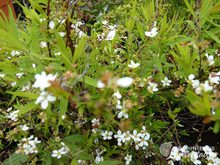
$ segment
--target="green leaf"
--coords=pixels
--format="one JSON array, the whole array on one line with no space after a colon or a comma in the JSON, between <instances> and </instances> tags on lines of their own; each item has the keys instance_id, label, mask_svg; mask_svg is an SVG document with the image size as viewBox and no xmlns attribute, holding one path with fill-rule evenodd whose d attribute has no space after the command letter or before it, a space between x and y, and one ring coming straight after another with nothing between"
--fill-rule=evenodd
<instances>
[{"instance_id":1,"label":"green leaf","mask_svg":"<svg viewBox=\"0 0 220 165\"><path fill-rule=\"evenodd\" d=\"M210 109L211 110L210 100L210 96L206 93L203 94L202 98L201 98L193 92L189 90L186 91L187 96L186 96L190 103L191 103L189 107L189 110L193 113L197 115L203 116L207 116L211 115Z\"/></svg>"},{"instance_id":2,"label":"green leaf","mask_svg":"<svg viewBox=\"0 0 220 165\"><path fill-rule=\"evenodd\" d=\"M25 114L32 110L36 108L38 106L35 104L35 100L34 102L30 102L24 105L14 105L15 108L20 110L19 113L20 114Z\"/></svg>"},{"instance_id":3,"label":"green leaf","mask_svg":"<svg viewBox=\"0 0 220 165\"><path fill-rule=\"evenodd\" d=\"M62 116L65 115L68 109L68 97L61 97L60 100L60 112L58 125L60 125L62 122L63 121Z\"/></svg>"},{"instance_id":4,"label":"green leaf","mask_svg":"<svg viewBox=\"0 0 220 165\"><path fill-rule=\"evenodd\" d=\"M29 92L25 92L18 91L14 92L6 92L13 95L14 96L19 97L17 96L22 97L36 100L38 96L38 94Z\"/></svg>"},{"instance_id":5,"label":"green leaf","mask_svg":"<svg viewBox=\"0 0 220 165\"><path fill-rule=\"evenodd\" d=\"M213 132L217 134L219 132L220 126L220 122L215 122L213 129Z\"/></svg>"},{"instance_id":6,"label":"green leaf","mask_svg":"<svg viewBox=\"0 0 220 165\"><path fill-rule=\"evenodd\" d=\"M83 141L84 141L84 136L82 135L77 134L75 135L71 135L64 138L64 142L65 141L72 144L79 143Z\"/></svg>"},{"instance_id":7,"label":"green leaf","mask_svg":"<svg viewBox=\"0 0 220 165\"><path fill-rule=\"evenodd\" d=\"M2 165L22 165L28 160L28 156L22 154L18 154L14 153L13 154L9 156L9 158L4 161Z\"/></svg>"}]
</instances>

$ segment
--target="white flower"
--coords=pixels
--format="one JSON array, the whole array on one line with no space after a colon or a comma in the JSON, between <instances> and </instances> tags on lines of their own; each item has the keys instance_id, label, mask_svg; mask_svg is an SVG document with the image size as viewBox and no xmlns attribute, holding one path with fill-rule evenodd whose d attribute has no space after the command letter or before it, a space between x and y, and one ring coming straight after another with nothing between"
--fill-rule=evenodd
<instances>
[{"instance_id":1,"label":"white flower","mask_svg":"<svg viewBox=\"0 0 220 165\"><path fill-rule=\"evenodd\" d=\"M170 86L170 83L173 81L169 80L166 76L163 81L162 79L161 81L163 86L165 87L166 86Z\"/></svg>"},{"instance_id":2,"label":"white flower","mask_svg":"<svg viewBox=\"0 0 220 165\"><path fill-rule=\"evenodd\" d=\"M19 80L24 74L25 73L17 73L16 75Z\"/></svg>"},{"instance_id":3,"label":"white flower","mask_svg":"<svg viewBox=\"0 0 220 165\"><path fill-rule=\"evenodd\" d=\"M205 55L207 58L209 65L210 66L211 66L215 63L214 58L214 56L210 55L209 56L207 52Z\"/></svg>"},{"instance_id":4,"label":"white flower","mask_svg":"<svg viewBox=\"0 0 220 165\"><path fill-rule=\"evenodd\" d=\"M181 155L179 150L175 145L171 150L169 158L175 161L180 161L181 159Z\"/></svg>"},{"instance_id":5,"label":"white flower","mask_svg":"<svg viewBox=\"0 0 220 165\"><path fill-rule=\"evenodd\" d=\"M112 139L113 132L112 131L108 131L106 130L102 132L101 135L103 136L103 140L108 140Z\"/></svg>"},{"instance_id":6,"label":"white flower","mask_svg":"<svg viewBox=\"0 0 220 165\"><path fill-rule=\"evenodd\" d=\"M152 31L147 31L145 32L145 36L150 37L154 37L158 34L157 30L159 30L155 27L154 27L150 30Z\"/></svg>"},{"instance_id":7,"label":"white flower","mask_svg":"<svg viewBox=\"0 0 220 165\"><path fill-rule=\"evenodd\" d=\"M127 154L125 157L125 158L126 163L124 164L129 165L132 160L132 155Z\"/></svg>"},{"instance_id":8,"label":"white flower","mask_svg":"<svg viewBox=\"0 0 220 165\"><path fill-rule=\"evenodd\" d=\"M19 51L17 51L13 50L12 52L11 50L11 55L14 56L18 56L22 53Z\"/></svg>"},{"instance_id":9,"label":"white flower","mask_svg":"<svg viewBox=\"0 0 220 165\"><path fill-rule=\"evenodd\" d=\"M200 81L198 80L191 80L191 84L194 89L199 87L200 83Z\"/></svg>"},{"instance_id":10,"label":"white flower","mask_svg":"<svg viewBox=\"0 0 220 165\"><path fill-rule=\"evenodd\" d=\"M106 40L113 40L116 34L116 29L112 29L112 31L111 29L107 35Z\"/></svg>"},{"instance_id":11,"label":"white flower","mask_svg":"<svg viewBox=\"0 0 220 165\"><path fill-rule=\"evenodd\" d=\"M13 87L18 83L16 82L12 82L11 85Z\"/></svg>"},{"instance_id":12,"label":"white flower","mask_svg":"<svg viewBox=\"0 0 220 165\"><path fill-rule=\"evenodd\" d=\"M54 150L51 155L53 157L57 157L55 158L60 159L62 157L62 153L58 150Z\"/></svg>"},{"instance_id":13,"label":"white flower","mask_svg":"<svg viewBox=\"0 0 220 165\"><path fill-rule=\"evenodd\" d=\"M197 152L193 151L191 152L190 152L189 156L191 161L196 165L198 165L202 163L200 162L202 161L198 160L199 156Z\"/></svg>"},{"instance_id":14,"label":"white flower","mask_svg":"<svg viewBox=\"0 0 220 165\"><path fill-rule=\"evenodd\" d=\"M61 52L57 52L53 54L56 56L60 56L61 54Z\"/></svg>"},{"instance_id":15,"label":"white flower","mask_svg":"<svg viewBox=\"0 0 220 165\"><path fill-rule=\"evenodd\" d=\"M40 88L41 92L42 91L46 88L51 86L51 81L54 81L56 79L56 75L48 74L47 76L46 74L43 70L43 72L40 73L42 74L36 74L35 77L36 80L34 84L33 83L33 87L38 88Z\"/></svg>"},{"instance_id":16,"label":"white flower","mask_svg":"<svg viewBox=\"0 0 220 165\"><path fill-rule=\"evenodd\" d=\"M120 131L122 130L118 130L117 132L118 133L114 135L114 138L117 139L118 145L118 146L122 146L122 141L124 143L126 141L125 138L125 134Z\"/></svg>"},{"instance_id":17,"label":"white flower","mask_svg":"<svg viewBox=\"0 0 220 165\"><path fill-rule=\"evenodd\" d=\"M6 117L14 121L15 121L19 120L16 118L18 118L18 114L20 110L15 110L17 111L10 112L8 116Z\"/></svg>"},{"instance_id":18,"label":"white flower","mask_svg":"<svg viewBox=\"0 0 220 165\"><path fill-rule=\"evenodd\" d=\"M152 93L158 91L157 84L155 83L149 82L147 89L148 89L148 92Z\"/></svg>"},{"instance_id":19,"label":"white flower","mask_svg":"<svg viewBox=\"0 0 220 165\"><path fill-rule=\"evenodd\" d=\"M188 152L189 147L186 145L183 146L183 147L179 149L182 154L182 156L186 155L189 151Z\"/></svg>"},{"instance_id":20,"label":"white flower","mask_svg":"<svg viewBox=\"0 0 220 165\"><path fill-rule=\"evenodd\" d=\"M128 63L128 66L129 68L134 69L140 66L140 63L135 63L132 59L129 65Z\"/></svg>"},{"instance_id":21,"label":"white flower","mask_svg":"<svg viewBox=\"0 0 220 165\"><path fill-rule=\"evenodd\" d=\"M213 73L209 75L209 79L210 83L217 84L219 84L220 78L217 74Z\"/></svg>"},{"instance_id":22,"label":"white flower","mask_svg":"<svg viewBox=\"0 0 220 165\"><path fill-rule=\"evenodd\" d=\"M43 41L40 43L40 47L42 48L46 48L47 47L47 43Z\"/></svg>"},{"instance_id":23,"label":"white flower","mask_svg":"<svg viewBox=\"0 0 220 165\"><path fill-rule=\"evenodd\" d=\"M102 23L103 25L107 25L108 23L108 21L107 20L103 20Z\"/></svg>"},{"instance_id":24,"label":"white flower","mask_svg":"<svg viewBox=\"0 0 220 165\"><path fill-rule=\"evenodd\" d=\"M97 164L103 161L104 161L103 157L99 155L97 155L95 159L95 163Z\"/></svg>"},{"instance_id":25,"label":"white flower","mask_svg":"<svg viewBox=\"0 0 220 165\"><path fill-rule=\"evenodd\" d=\"M50 29L54 29L55 25L54 21L50 21L49 24Z\"/></svg>"},{"instance_id":26,"label":"white flower","mask_svg":"<svg viewBox=\"0 0 220 165\"><path fill-rule=\"evenodd\" d=\"M58 150L56 150L52 151L52 152L51 156L53 157L57 157L55 158L59 159L64 155L67 153L68 153L69 150L67 146L62 142L61 141L61 145L64 147L62 147Z\"/></svg>"},{"instance_id":27,"label":"white flower","mask_svg":"<svg viewBox=\"0 0 220 165\"><path fill-rule=\"evenodd\" d=\"M92 122L92 127L95 127L96 128L100 126L100 124L99 119L93 118L91 122Z\"/></svg>"},{"instance_id":28,"label":"white flower","mask_svg":"<svg viewBox=\"0 0 220 165\"><path fill-rule=\"evenodd\" d=\"M141 140L140 135L137 131L138 130L133 130L133 134L131 136L135 143L138 142L142 141Z\"/></svg>"},{"instance_id":29,"label":"white flower","mask_svg":"<svg viewBox=\"0 0 220 165\"><path fill-rule=\"evenodd\" d=\"M119 119L123 117L127 119L129 117L127 111L128 110L123 108L118 114L117 116Z\"/></svg>"},{"instance_id":30,"label":"white flower","mask_svg":"<svg viewBox=\"0 0 220 165\"><path fill-rule=\"evenodd\" d=\"M188 77L189 80L194 80L195 76L194 74L190 74Z\"/></svg>"},{"instance_id":31,"label":"white flower","mask_svg":"<svg viewBox=\"0 0 220 165\"><path fill-rule=\"evenodd\" d=\"M210 152L212 152L212 148L210 146L206 145L203 147L202 148L206 155L209 155Z\"/></svg>"},{"instance_id":32,"label":"white flower","mask_svg":"<svg viewBox=\"0 0 220 165\"><path fill-rule=\"evenodd\" d=\"M122 96L119 91L116 92L112 95L118 99L121 99L122 97Z\"/></svg>"},{"instance_id":33,"label":"white flower","mask_svg":"<svg viewBox=\"0 0 220 165\"><path fill-rule=\"evenodd\" d=\"M144 148L142 149L146 149L147 145L148 147L148 142L147 141L149 140L150 136L145 136L145 134L140 133L139 137L140 135L140 143L139 141L138 146Z\"/></svg>"},{"instance_id":34,"label":"white flower","mask_svg":"<svg viewBox=\"0 0 220 165\"><path fill-rule=\"evenodd\" d=\"M29 128L25 123L24 125L20 125L21 130L24 131L25 131L29 130Z\"/></svg>"},{"instance_id":35,"label":"white flower","mask_svg":"<svg viewBox=\"0 0 220 165\"><path fill-rule=\"evenodd\" d=\"M48 93L49 92L44 91L42 92L41 93L39 97L38 97L35 103L36 104L37 104L41 103L41 107L42 109L46 109L48 106L49 102L54 102L56 99L57 98L53 96Z\"/></svg>"},{"instance_id":36,"label":"white flower","mask_svg":"<svg viewBox=\"0 0 220 165\"><path fill-rule=\"evenodd\" d=\"M35 69L36 68L36 64L34 62L32 65L33 69Z\"/></svg>"},{"instance_id":37,"label":"white flower","mask_svg":"<svg viewBox=\"0 0 220 165\"><path fill-rule=\"evenodd\" d=\"M122 77L124 78L119 78L117 81L117 85L124 88L128 87L133 83L133 79L130 77Z\"/></svg>"},{"instance_id":38,"label":"white flower","mask_svg":"<svg viewBox=\"0 0 220 165\"><path fill-rule=\"evenodd\" d=\"M59 34L62 38L63 37L67 34L64 32L59 32Z\"/></svg>"}]
</instances>

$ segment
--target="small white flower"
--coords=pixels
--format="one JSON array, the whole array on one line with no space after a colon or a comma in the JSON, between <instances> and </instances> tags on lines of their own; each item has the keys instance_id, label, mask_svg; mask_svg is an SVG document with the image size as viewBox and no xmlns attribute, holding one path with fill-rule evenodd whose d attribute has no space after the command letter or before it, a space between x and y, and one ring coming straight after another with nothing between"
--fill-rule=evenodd
<instances>
[{"instance_id":1,"label":"small white flower","mask_svg":"<svg viewBox=\"0 0 220 165\"><path fill-rule=\"evenodd\" d=\"M157 29L158 30L156 27L154 27L150 30L152 31L147 31L145 32L145 36L149 37L153 37L151 38L155 37L158 33Z\"/></svg>"},{"instance_id":2,"label":"small white flower","mask_svg":"<svg viewBox=\"0 0 220 165\"><path fill-rule=\"evenodd\" d=\"M219 84L220 78L217 74L213 73L212 72L209 76L209 79L210 83L215 84Z\"/></svg>"},{"instance_id":3,"label":"small white flower","mask_svg":"<svg viewBox=\"0 0 220 165\"><path fill-rule=\"evenodd\" d=\"M196 165L202 164L201 163L201 162L202 161L198 160L199 156L197 152L193 151L191 151L189 155L191 161Z\"/></svg>"},{"instance_id":4,"label":"small white flower","mask_svg":"<svg viewBox=\"0 0 220 165\"><path fill-rule=\"evenodd\" d=\"M14 56L18 56L22 53L19 51L17 51L13 50L12 52L11 50L11 55Z\"/></svg>"},{"instance_id":5,"label":"small white flower","mask_svg":"<svg viewBox=\"0 0 220 165\"><path fill-rule=\"evenodd\" d=\"M8 113L10 114L6 117L14 121L15 121L19 120L16 118L18 118L18 114L20 110L15 110L15 111Z\"/></svg>"},{"instance_id":6,"label":"small white flower","mask_svg":"<svg viewBox=\"0 0 220 165\"><path fill-rule=\"evenodd\" d=\"M199 87L200 85L200 81L198 80L191 80L191 84L194 89Z\"/></svg>"},{"instance_id":7,"label":"small white flower","mask_svg":"<svg viewBox=\"0 0 220 165\"><path fill-rule=\"evenodd\" d=\"M25 73L17 73L16 75L19 80L24 74Z\"/></svg>"},{"instance_id":8,"label":"small white flower","mask_svg":"<svg viewBox=\"0 0 220 165\"><path fill-rule=\"evenodd\" d=\"M134 69L140 66L140 63L135 63L132 59L129 65L128 63L128 66L129 68Z\"/></svg>"},{"instance_id":9,"label":"small white flower","mask_svg":"<svg viewBox=\"0 0 220 165\"><path fill-rule=\"evenodd\" d=\"M118 146L122 146L122 141L124 143L126 141L125 138L125 134L122 133L120 129L119 131L118 129L117 134L114 135L114 138L117 139L118 145Z\"/></svg>"},{"instance_id":10,"label":"small white flower","mask_svg":"<svg viewBox=\"0 0 220 165\"><path fill-rule=\"evenodd\" d=\"M209 56L207 52L205 55L207 58L209 65L210 66L211 66L215 63L214 58L214 56L210 55Z\"/></svg>"},{"instance_id":11,"label":"small white flower","mask_svg":"<svg viewBox=\"0 0 220 165\"><path fill-rule=\"evenodd\" d=\"M108 21L107 20L103 20L102 23L103 25L107 25L108 23Z\"/></svg>"},{"instance_id":12,"label":"small white flower","mask_svg":"<svg viewBox=\"0 0 220 165\"><path fill-rule=\"evenodd\" d=\"M108 140L112 139L113 132L112 131L108 131L106 130L102 132L101 135L103 136L103 140Z\"/></svg>"},{"instance_id":13,"label":"small white flower","mask_svg":"<svg viewBox=\"0 0 220 165\"><path fill-rule=\"evenodd\" d=\"M194 74L190 74L188 77L189 80L194 80L195 76Z\"/></svg>"},{"instance_id":14,"label":"small white flower","mask_svg":"<svg viewBox=\"0 0 220 165\"><path fill-rule=\"evenodd\" d=\"M123 108L118 114L117 116L119 119L123 117L127 119L129 117L126 109Z\"/></svg>"},{"instance_id":15,"label":"small white flower","mask_svg":"<svg viewBox=\"0 0 220 165\"><path fill-rule=\"evenodd\" d=\"M50 29L54 29L55 25L54 21L50 21L49 24Z\"/></svg>"},{"instance_id":16,"label":"small white flower","mask_svg":"<svg viewBox=\"0 0 220 165\"><path fill-rule=\"evenodd\" d=\"M138 146L144 148L142 149L146 149L147 145L148 147L148 142L147 141L149 140L149 136L147 136L144 134L140 133L139 137L140 135L140 143L139 141Z\"/></svg>"},{"instance_id":17,"label":"small white flower","mask_svg":"<svg viewBox=\"0 0 220 165\"><path fill-rule=\"evenodd\" d=\"M206 145L203 147L202 148L206 155L209 155L210 152L212 152L212 148L210 146Z\"/></svg>"},{"instance_id":18,"label":"small white flower","mask_svg":"<svg viewBox=\"0 0 220 165\"><path fill-rule=\"evenodd\" d=\"M32 65L33 69L35 69L36 68L36 64L34 62Z\"/></svg>"},{"instance_id":19,"label":"small white flower","mask_svg":"<svg viewBox=\"0 0 220 165\"><path fill-rule=\"evenodd\" d=\"M57 52L53 54L56 56L60 56L61 54L61 52Z\"/></svg>"},{"instance_id":20,"label":"small white flower","mask_svg":"<svg viewBox=\"0 0 220 165\"><path fill-rule=\"evenodd\" d=\"M59 32L59 34L62 38L63 37L67 34L64 32Z\"/></svg>"},{"instance_id":21,"label":"small white flower","mask_svg":"<svg viewBox=\"0 0 220 165\"><path fill-rule=\"evenodd\" d=\"M149 82L147 89L148 89L148 92L152 93L158 91L157 84L155 83Z\"/></svg>"},{"instance_id":22,"label":"small white flower","mask_svg":"<svg viewBox=\"0 0 220 165\"><path fill-rule=\"evenodd\" d=\"M161 81L163 86L165 87L166 86L170 86L170 83L173 81L169 80L166 76L163 81L162 79Z\"/></svg>"},{"instance_id":23,"label":"small white flower","mask_svg":"<svg viewBox=\"0 0 220 165\"><path fill-rule=\"evenodd\" d=\"M103 161L104 161L103 157L101 155L97 155L95 159L95 163L98 164Z\"/></svg>"},{"instance_id":24,"label":"small white flower","mask_svg":"<svg viewBox=\"0 0 220 165\"><path fill-rule=\"evenodd\" d=\"M62 158L61 157L69 152L69 149L62 141L61 144L63 147L62 147L58 150L54 150L51 155L52 157L56 157L58 159Z\"/></svg>"},{"instance_id":25,"label":"small white flower","mask_svg":"<svg viewBox=\"0 0 220 165\"><path fill-rule=\"evenodd\" d=\"M40 47L42 48L46 48L47 47L47 43L43 41L40 43Z\"/></svg>"},{"instance_id":26,"label":"small white flower","mask_svg":"<svg viewBox=\"0 0 220 165\"><path fill-rule=\"evenodd\" d=\"M35 103L36 104L37 104L41 103L41 107L42 109L46 109L48 107L49 103L50 102L54 102L56 99L57 98L53 96L48 93L49 92L44 91L42 92L41 93L39 97L38 97Z\"/></svg>"},{"instance_id":27,"label":"small white flower","mask_svg":"<svg viewBox=\"0 0 220 165\"><path fill-rule=\"evenodd\" d=\"M133 79L130 77L122 77L124 78L119 78L117 81L117 85L124 88L128 87L133 83Z\"/></svg>"},{"instance_id":28,"label":"small white flower","mask_svg":"<svg viewBox=\"0 0 220 165\"><path fill-rule=\"evenodd\" d=\"M126 163L124 164L129 165L132 160L132 155L127 154L125 157L125 158Z\"/></svg>"},{"instance_id":29,"label":"small white flower","mask_svg":"<svg viewBox=\"0 0 220 165\"><path fill-rule=\"evenodd\" d=\"M179 150L175 145L171 150L169 158L175 161L180 161L181 159L181 155Z\"/></svg>"},{"instance_id":30,"label":"small white flower","mask_svg":"<svg viewBox=\"0 0 220 165\"><path fill-rule=\"evenodd\" d=\"M112 31L111 29L107 35L106 40L110 40L109 41L114 39L114 38L116 34L116 29L112 29Z\"/></svg>"},{"instance_id":31,"label":"small white flower","mask_svg":"<svg viewBox=\"0 0 220 165\"><path fill-rule=\"evenodd\" d=\"M25 131L29 130L29 128L25 123L24 125L20 125L21 130L24 131Z\"/></svg>"},{"instance_id":32,"label":"small white flower","mask_svg":"<svg viewBox=\"0 0 220 165\"><path fill-rule=\"evenodd\" d=\"M43 72L40 73L42 74L36 74L35 77L36 80L34 84L33 83L33 87L38 88L40 88L41 92L42 91L46 88L51 86L51 81L54 81L56 79L56 75L48 74L47 76L46 74L43 70Z\"/></svg>"},{"instance_id":33,"label":"small white flower","mask_svg":"<svg viewBox=\"0 0 220 165\"><path fill-rule=\"evenodd\" d=\"M118 99L121 99L122 97L122 96L119 91L116 92L112 95Z\"/></svg>"},{"instance_id":34,"label":"small white flower","mask_svg":"<svg viewBox=\"0 0 220 165\"><path fill-rule=\"evenodd\" d=\"M92 127L95 127L96 128L100 126L100 124L99 119L93 118L91 122L92 122Z\"/></svg>"},{"instance_id":35,"label":"small white flower","mask_svg":"<svg viewBox=\"0 0 220 165\"><path fill-rule=\"evenodd\" d=\"M12 82L11 85L13 87L18 83L16 82Z\"/></svg>"}]
</instances>

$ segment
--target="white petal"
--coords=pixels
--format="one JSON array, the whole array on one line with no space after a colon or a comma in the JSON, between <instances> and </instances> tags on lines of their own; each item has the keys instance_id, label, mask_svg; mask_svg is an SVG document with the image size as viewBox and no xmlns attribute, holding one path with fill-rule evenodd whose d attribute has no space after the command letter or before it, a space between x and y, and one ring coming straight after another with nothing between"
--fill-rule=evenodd
<instances>
[{"instance_id":1,"label":"white petal","mask_svg":"<svg viewBox=\"0 0 220 165\"><path fill-rule=\"evenodd\" d=\"M42 109L46 109L48 106L48 102L49 101L45 100L41 102L41 105Z\"/></svg>"},{"instance_id":2,"label":"white petal","mask_svg":"<svg viewBox=\"0 0 220 165\"><path fill-rule=\"evenodd\" d=\"M117 85L121 87L125 87L124 88L128 87L133 83L133 79L130 77L124 77L117 80Z\"/></svg>"}]
</instances>

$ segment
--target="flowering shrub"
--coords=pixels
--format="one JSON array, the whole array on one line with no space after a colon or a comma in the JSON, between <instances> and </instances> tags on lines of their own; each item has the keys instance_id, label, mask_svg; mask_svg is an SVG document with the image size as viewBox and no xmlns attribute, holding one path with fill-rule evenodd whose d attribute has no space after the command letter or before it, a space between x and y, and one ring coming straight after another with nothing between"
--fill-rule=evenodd
<instances>
[{"instance_id":1,"label":"flowering shrub","mask_svg":"<svg viewBox=\"0 0 220 165\"><path fill-rule=\"evenodd\" d=\"M199 132L197 143L201 141L202 132L210 131L218 134L220 126L220 95L219 90L220 74L219 19L220 3L216 0L191 1L187 0L181 1L174 0L168 1L136 0L132 1L108 0L87 1L81 0L72 1L30 0L30 7L20 5L26 17L23 21L14 21L12 14L9 19L0 17L0 99L1 103L0 118L1 123L0 138L0 160L5 164L113 164L173 164L178 161L185 163L219 165L220 161L217 151L207 145L202 146L201 150L193 150L182 141L182 137L189 136L192 130ZM198 123L203 126L196 127ZM186 118L181 115L187 114Z\"/></svg>"}]
</instances>

